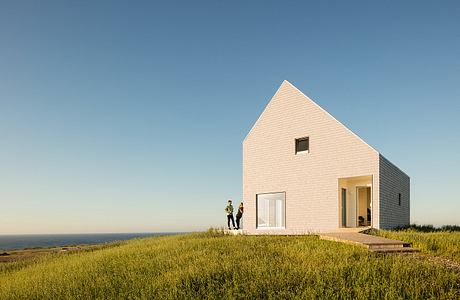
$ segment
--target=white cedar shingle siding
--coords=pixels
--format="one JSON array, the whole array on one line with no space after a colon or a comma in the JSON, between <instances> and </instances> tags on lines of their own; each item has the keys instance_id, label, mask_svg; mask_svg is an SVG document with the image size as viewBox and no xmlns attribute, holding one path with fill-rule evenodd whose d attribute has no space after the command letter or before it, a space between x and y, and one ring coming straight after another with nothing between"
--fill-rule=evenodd
<instances>
[{"instance_id":1,"label":"white cedar shingle siding","mask_svg":"<svg viewBox=\"0 0 460 300\"><path fill-rule=\"evenodd\" d=\"M248 234L297 234L334 231L339 227L339 192L338 182L340 178L372 175L372 223L375 228L391 228L409 224L410 194L410 178L393 165L375 150L287 81L284 81L263 112L243 142L243 195L245 203L244 228ZM270 192L286 192L286 229L266 230L256 229L256 195ZM309 137L309 153L295 154L295 138ZM398 205L398 193L402 194L402 204Z\"/></svg>"}]
</instances>

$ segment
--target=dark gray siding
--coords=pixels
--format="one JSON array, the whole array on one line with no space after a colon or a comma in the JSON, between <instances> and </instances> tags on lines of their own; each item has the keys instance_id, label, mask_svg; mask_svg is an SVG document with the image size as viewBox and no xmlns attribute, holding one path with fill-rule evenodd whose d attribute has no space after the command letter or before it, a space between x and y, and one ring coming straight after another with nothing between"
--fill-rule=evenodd
<instances>
[{"instance_id":1,"label":"dark gray siding","mask_svg":"<svg viewBox=\"0 0 460 300\"><path fill-rule=\"evenodd\" d=\"M410 221L410 177L408 176L389 161L381 155L379 155L379 181L380 187L379 191L380 197L380 218L379 220L381 229L390 229L401 226L408 225ZM399 194L401 194L401 206L399 203Z\"/></svg>"}]
</instances>

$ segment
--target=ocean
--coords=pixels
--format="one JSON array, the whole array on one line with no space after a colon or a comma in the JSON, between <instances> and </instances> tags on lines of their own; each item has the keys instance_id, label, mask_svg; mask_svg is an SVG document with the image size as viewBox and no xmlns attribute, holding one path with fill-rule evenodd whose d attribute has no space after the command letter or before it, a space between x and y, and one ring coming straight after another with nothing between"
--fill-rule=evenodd
<instances>
[{"instance_id":1,"label":"ocean","mask_svg":"<svg viewBox=\"0 0 460 300\"><path fill-rule=\"evenodd\" d=\"M0 235L0 250L13 250L31 248L42 248L57 247L87 244L99 244L145 237L171 235L178 234L180 233L98 233L96 234L44 234L22 235Z\"/></svg>"}]
</instances>

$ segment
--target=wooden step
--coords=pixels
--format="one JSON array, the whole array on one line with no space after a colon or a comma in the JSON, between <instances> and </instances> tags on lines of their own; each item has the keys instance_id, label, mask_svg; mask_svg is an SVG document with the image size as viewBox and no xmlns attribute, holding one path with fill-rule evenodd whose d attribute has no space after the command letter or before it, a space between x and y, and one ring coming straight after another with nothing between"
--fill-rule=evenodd
<instances>
[{"instance_id":1,"label":"wooden step","mask_svg":"<svg viewBox=\"0 0 460 300\"><path fill-rule=\"evenodd\" d=\"M408 243L400 243L396 244L367 244L368 248L371 249L388 249L399 248L403 248L410 247L410 244Z\"/></svg>"},{"instance_id":2,"label":"wooden step","mask_svg":"<svg viewBox=\"0 0 460 300\"><path fill-rule=\"evenodd\" d=\"M378 249L369 248L369 251L379 253L412 253L419 252L419 249L417 249L409 247L396 247L394 248L376 248Z\"/></svg>"}]
</instances>

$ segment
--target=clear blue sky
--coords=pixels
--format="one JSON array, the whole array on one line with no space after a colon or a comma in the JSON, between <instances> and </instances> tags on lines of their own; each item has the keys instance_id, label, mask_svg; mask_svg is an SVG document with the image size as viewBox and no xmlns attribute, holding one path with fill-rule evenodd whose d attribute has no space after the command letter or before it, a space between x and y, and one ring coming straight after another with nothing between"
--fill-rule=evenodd
<instances>
[{"instance_id":1,"label":"clear blue sky","mask_svg":"<svg viewBox=\"0 0 460 300\"><path fill-rule=\"evenodd\" d=\"M282 81L289 80L412 177L411 222L437 224L460 224L460 2L456 1L288 1L37 1L0 1L0 233L186 231L224 225L224 204L229 197L239 202L242 194L241 180L242 140Z\"/></svg>"}]
</instances>

